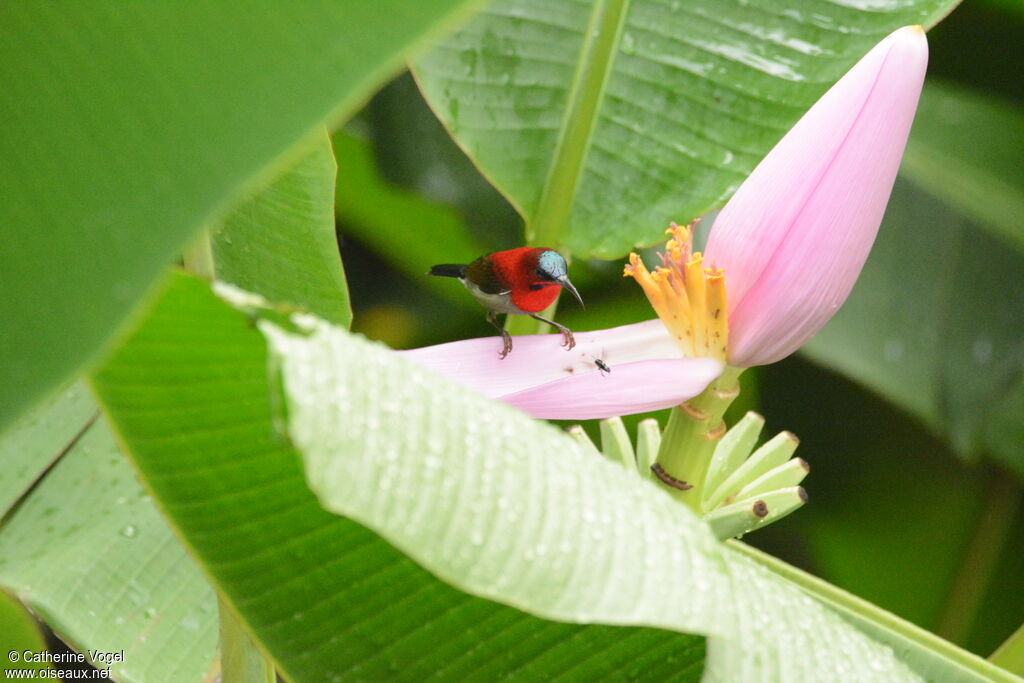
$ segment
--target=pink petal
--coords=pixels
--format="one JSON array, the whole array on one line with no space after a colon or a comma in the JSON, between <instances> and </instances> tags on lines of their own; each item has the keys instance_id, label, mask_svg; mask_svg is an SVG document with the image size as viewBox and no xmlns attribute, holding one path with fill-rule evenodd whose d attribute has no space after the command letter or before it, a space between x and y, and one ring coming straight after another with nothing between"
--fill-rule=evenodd
<instances>
[{"instance_id":1,"label":"pink petal","mask_svg":"<svg viewBox=\"0 0 1024 683\"><path fill-rule=\"evenodd\" d=\"M716 218L706 249L706 262L725 270L730 312L730 364L743 367L773 362L789 355L816 333L845 301L866 259L884 213L915 112L927 64L927 42L921 27L906 27L891 34L868 53L813 106L762 161Z\"/></svg>"},{"instance_id":2,"label":"pink petal","mask_svg":"<svg viewBox=\"0 0 1024 683\"><path fill-rule=\"evenodd\" d=\"M557 380L500 397L504 401L535 417L549 419L593 419L632 414L672 407L701 393L722 371L723 365L716 360L705 358L652 360L611 366L611 372L594 371Z\"/></svg>"},{"instance_id":3,"label":"pink petal","mask_svg":"<svg viewBox=\"0 0 1024 683\"><path fill-rule=\"evenodd\" d=\"M597 371L595 360L602 360L612 368L639 360L679 358L682 354L658 319L609 329L575 334L576 347L569 352L561 346L561 335L535 335L514 337L513 351L503 360L498 357L503 344L498 336L460 341L400 352L407 357L482 394L494 398L574 375Z\"/></svg>"}]
</instances>

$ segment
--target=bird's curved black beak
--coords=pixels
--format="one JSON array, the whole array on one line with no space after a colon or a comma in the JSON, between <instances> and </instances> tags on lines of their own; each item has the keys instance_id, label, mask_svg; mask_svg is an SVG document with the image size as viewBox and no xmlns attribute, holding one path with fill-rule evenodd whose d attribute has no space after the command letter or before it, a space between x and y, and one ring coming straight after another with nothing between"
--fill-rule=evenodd
<instances>
[{"instance_id":1,"label":"bird's curved black beak","mask_svg":"<svg viewBox=\"0 0 1024 683\"><path fill-rule=\"evenodd\" d=\"M564 275L554 279L558 284L569 291L579 303L581 307L585 310L585 305L579 293L566 275Z\"/></svg>"}]
</instances>

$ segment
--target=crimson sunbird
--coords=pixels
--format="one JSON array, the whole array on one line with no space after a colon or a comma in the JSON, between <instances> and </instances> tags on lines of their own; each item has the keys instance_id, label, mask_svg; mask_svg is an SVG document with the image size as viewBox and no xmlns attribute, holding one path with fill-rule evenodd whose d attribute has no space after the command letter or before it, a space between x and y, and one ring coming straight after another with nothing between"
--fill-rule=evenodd
<instances>
[{"instance_id":1,"label":"crimson sunbird","mask_svg":"<svg viewBox=\"0 0 1024 683\"><path fill-rule=\"evenodd\" d=\"M458 278L478 301L488 309L487 320L502 334L503 348L499 355L503 360L512 349L512 337L497 321L497 314L526 315L557 328L563 336L563 345L569 350L576 346L573 334L568 328L537 314L553 303L562 287L568 290L583 307L583 300L568 278L566 260L557 252L549 248L535 248L523 247L483 255L469 264L444 264L432 266L429 275Z\"/></svg>"}]
</instances>

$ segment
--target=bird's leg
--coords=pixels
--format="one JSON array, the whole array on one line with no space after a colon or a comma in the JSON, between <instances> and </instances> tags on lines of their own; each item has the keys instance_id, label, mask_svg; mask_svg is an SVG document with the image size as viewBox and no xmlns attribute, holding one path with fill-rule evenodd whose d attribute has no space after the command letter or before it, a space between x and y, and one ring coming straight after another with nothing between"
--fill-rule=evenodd
<instances>
[{"instance_id":1,"label":"bird's leg","mask_svg":"<svg viewBox=\"0 0 1024 683\"><path fill-rule=\"evenodd\" d=\"M542 317L533 313L528 313L532 318L550 325L558 329L561 333L563 337L563 341L562 346L565 346L568 351L575 347L575 340L572 331L568 328L560 324Z\"/></svg>"},{"instance_id":2,"label":"bird's leg","mask_svg":"<svg viewBox=\"0 0 1024 683\"><path fill-rule=\"evenodd\" d=\"M512 350L512 336L498 323L495 311L488 311L486 318L501 334L503 341L503 350L499 353L500 359L504 359Z\"/></svg>"}]
</instances>

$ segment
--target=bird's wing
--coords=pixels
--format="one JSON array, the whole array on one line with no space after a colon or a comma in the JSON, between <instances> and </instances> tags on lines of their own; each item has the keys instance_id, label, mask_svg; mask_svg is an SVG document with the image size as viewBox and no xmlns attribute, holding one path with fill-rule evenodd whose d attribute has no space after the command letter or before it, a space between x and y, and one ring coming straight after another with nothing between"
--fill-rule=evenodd
<instances>
[{"instance_id":1,"label":"bird's wing","mask_svg":"<svg viewBox=\"0 0 1024 683\"><path fill-rule=\"evenodd\" d=\"M484 256L477 259L468 265L464 277L471 282L484 293L496 295L507 294L511 292L511 288L501 280L494 268L493 263L488 257Z\"/></svg>"}]
</instances>

